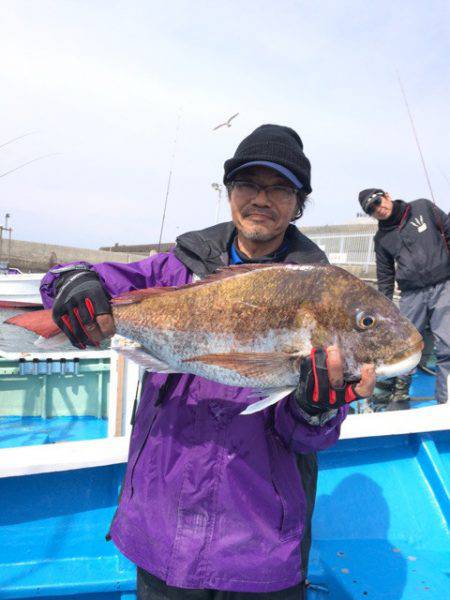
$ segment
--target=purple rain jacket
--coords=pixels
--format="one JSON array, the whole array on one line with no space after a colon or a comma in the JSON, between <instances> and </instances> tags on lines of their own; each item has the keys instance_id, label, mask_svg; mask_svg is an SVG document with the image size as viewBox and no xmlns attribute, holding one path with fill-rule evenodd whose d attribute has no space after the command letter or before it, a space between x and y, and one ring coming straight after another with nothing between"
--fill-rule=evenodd
<instances>
[{"instance_id":1,"label":"purple rain jacket","mask_svg":"<svg viewBox=\"0 0 450 600\"><path fill-rule=\"evenodd\" d=\"M227 386L188 374L165 375L150 373L145 380L132 431L126 474L119 505L110 530L111 537L122 553L139 566L172 586L247 592L271 592L294 586L306 576L302 569L300 542L312 508L308 508L301 474L297 468L296 453L308 453L327 448L338 440L341 423L347 414L344 407L324 425L312 425L303 418L292 395L264 411L251 415L238 414L255 399L248 399L249 389ZM152 256L131 264L105 263L91 265L112 297L130 290L156 286L176 286L191 282L193 273L203 276L228 262L228 252L234 229L232 222L179 236L174 252ZM327 259L312 242L291 225L287 232L292 249L285 262L323 262ZM51 306L56 275L50 271L42 281L41 291L45 307Z\"/></svg>"}]
</instances>

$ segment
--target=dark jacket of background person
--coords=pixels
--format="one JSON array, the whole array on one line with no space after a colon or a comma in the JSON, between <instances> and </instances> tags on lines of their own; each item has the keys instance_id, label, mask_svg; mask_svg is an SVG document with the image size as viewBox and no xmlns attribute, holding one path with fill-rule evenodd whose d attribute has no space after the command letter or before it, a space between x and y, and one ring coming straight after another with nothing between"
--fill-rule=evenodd
<instances>
[{"instance_id":1,"label":"dark jacket of background person","mask_svg":"<svg viewBox=\"0 0 450 600\"><path fill-rule=\"evenodd\" d=\"M426 199L419 199L408 203L397 199L393 204L399 204L403 214L400 223L389 226L380 221L378 231L374 237L377 269L378 289L391 300L394 290L394 282L397 281L399 289L403 291L428 287L450 278L450 254L445 246L444 237L446 238L446 244L450 247L450 221L448 216L430 201Z\"/></svg>"},{"instance_id":2,"label":"dark jacket of background person","mask_svg":"<svg viewBox=\"0 0 450 600\"><path fill-rule=\"evenodd\" d=\"M309 544L309 531L316 479L314 452L329 447L337 441L347 407L340 408L337 414L322 426L311 425L300 416L293 394L260 413L249 416L239 414L252 400L248 397L251 390L223 385L189 374L165 374L149 373L146 377L132 432L127 470L119 506L111 528L111 537L120 550L137 565L172 586L183 588L204 588L242 592L271 592L297 585L305 576L304 568ZM233 223L225 223L200 231L181 235L173 252L153 256L132 264L104 263L92 266L111 296L144 287L182 285L191 281L193 274L202 277L229 263L229 251L235 231ZM327 262L325 254L291 224L285 238L290 244L284 261L294 263ZM41 289L46 308L52 304L56 274L47 273Z\"/></svg>"}]
</instances>

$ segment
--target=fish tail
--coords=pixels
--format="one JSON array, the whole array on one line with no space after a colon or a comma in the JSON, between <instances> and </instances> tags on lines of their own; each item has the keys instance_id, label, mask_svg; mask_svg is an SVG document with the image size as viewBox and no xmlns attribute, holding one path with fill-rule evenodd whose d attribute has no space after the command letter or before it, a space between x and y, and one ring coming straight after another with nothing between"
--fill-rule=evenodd
<instances>
[{"instance_id":1,"label":"fish tail","mask_svg":"<svg viewBox=\"0 0 450 600\"><path fill-rule=\"evenodd\" d=\"M61 333L60 329L53 321L51 308L45 310L31 311L14 316L5 321L5 323L18 326L33 332L46 339L51 338Z\"/></svg>"}]
</instances>

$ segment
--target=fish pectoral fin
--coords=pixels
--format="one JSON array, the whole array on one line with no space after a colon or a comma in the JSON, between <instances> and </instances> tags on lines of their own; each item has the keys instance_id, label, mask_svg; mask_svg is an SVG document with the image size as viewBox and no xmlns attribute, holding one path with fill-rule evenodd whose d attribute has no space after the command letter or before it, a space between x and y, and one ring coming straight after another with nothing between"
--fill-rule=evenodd
<instances>
[{"instance_id":1,"label":"fish pectoral fin","mask_svg":"<svg viewBox=\"0 0 450 600\"><path fill-rule=\"evenodd\" d=\"M275 375L280 372L284 372L298 356L292 354L279 352L280 353L235 353L211 354L196 356L188 359L184 359L183 362L200 362L235 371L245 377L257 377L267 373L268 370Z\"/></svg>"},{"instance_id":2,"label":"fish pectoral fin","mask_svg":"<svg viewBox=\"0 0 450 600\"><path fill-rule=\"evenodd\" d=\"M246 415L253 414L262 410L276 403L281 400L294 391L295 387L283 387L273 392L266 397L256 402L251 404L239 414Z\"/></svg>"}]
</instances>

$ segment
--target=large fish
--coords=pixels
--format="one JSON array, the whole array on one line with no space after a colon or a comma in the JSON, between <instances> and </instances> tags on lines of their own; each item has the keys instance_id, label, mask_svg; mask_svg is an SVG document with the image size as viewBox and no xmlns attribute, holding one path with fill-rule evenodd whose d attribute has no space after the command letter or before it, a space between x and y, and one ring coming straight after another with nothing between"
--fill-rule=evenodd
<instances>
[{"instance_id":1,"label":"large fish","mask_svg":"<svg viewBox=\"0 0 450 600\"><path fill-rule=\"evenodd\" d=\"M419 362L423 345L422 337L391 301L350 273L336 266L318 265L269 264L228 267L201 281L179 287L160 287L130 292L112 300L112 309L117 333L142 347L122 345L120 349L124 354L151 370L163 372L188 372L228 385L254 388L265 398L247 408L246 413L255 412L277 401L294 389L298 382L300 361L315 347L339 346L343 353L346 379L354 380L359 378L362 363L374 363L378 379L408 373ZM8 320L43 334L41 329L26 324L33 313ZM58 331L54 325L47 330L47 335ZM35 313L34 320L44 320ZM51 315L47 310L47 327Z\"/></svg>"}]
</instances>

